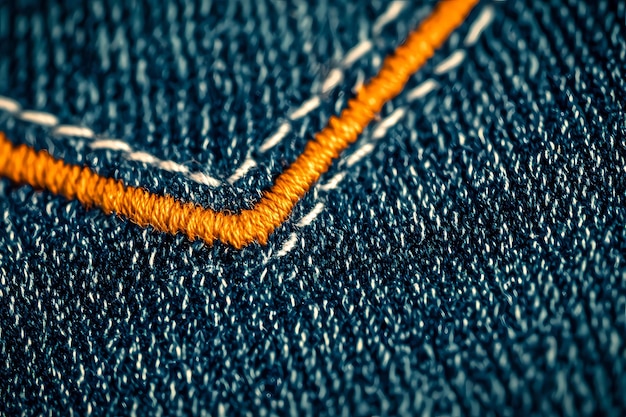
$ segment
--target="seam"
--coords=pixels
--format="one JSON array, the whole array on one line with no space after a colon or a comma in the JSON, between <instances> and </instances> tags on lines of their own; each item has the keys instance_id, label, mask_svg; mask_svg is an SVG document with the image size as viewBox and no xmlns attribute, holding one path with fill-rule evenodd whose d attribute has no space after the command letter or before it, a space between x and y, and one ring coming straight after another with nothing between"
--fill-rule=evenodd
<instances>
[{"instance_id":1,"label":"seam","mask_svg":"<svg viewBox=\"0 0 626 417\"><path fill-rule=\"evenodd\" d=\"M384 104L399 94L412 74L424 64L464 20L479 0L442 0L434 10L394 53L386 58L379 73L360 89L339 116L332 116L325 128L318 132L292 164L276 178L274 185L266 192L253 209L242 210L238 213L219 212L190 203L179 202L169 195L159 196L137 187L127 186L121 181L100 176L90 169L68 164L49 155L45 150L37 151L25 145L15 146L0 132L0 174L14 181L45 189L70 199L76 199L88 207L98 207L106 213L117 213L142 226L151 226L160 231L174 234L182 232L192 239L200 238L211 245L216 239L239 248L256 241L264 245L272 232L287 219L294 206L346 148L355 141L363 130L381 110Z\"/></svg>"}]
</instances>

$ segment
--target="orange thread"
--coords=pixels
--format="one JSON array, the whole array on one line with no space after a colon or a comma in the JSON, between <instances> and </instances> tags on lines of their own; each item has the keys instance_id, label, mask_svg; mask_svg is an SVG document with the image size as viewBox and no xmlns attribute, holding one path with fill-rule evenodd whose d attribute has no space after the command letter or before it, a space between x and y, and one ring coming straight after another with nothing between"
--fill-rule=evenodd
<instances>
[{"instance_id":1,"label":"orange thread","mask_svg":"<svg viewBox=\"0 0 626 417\"><path fill-rule=\"evenodd\" d=\"M218 212L189 203L180 202L169 196L158 196L140 188L125 185L119 180L101 177L90 169L67 164L51 156L45 151L37 151L25 145L15 146L0 131L0 176L63 196L69 199L76 199L88 207L99 207L106 213L117 213L142 226L151 226L160 231L175 234L182 231L191 239L200 238L211 245L216 239L240 248L255 241L265 245L270 234L286 220L295 205L344 150L357 139L362 131L380 111L385 103L400 93L410 76L426 62L470 12L478 0L443 0L417 30L411 33L404 44L397 48L394 54L386 58L380 71L368 84L362 87L338 117L331 117L326 127L315 135L314 139L308 142L302 154L282 173L253 209L243 210L236 214Z\"/></svg>"}]
</instances>

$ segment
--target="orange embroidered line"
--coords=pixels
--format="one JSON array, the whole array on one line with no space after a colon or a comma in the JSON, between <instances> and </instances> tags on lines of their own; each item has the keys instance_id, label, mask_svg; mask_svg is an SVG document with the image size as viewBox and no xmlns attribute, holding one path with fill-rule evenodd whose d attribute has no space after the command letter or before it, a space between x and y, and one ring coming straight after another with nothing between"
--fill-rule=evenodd
<instances>
[{"instance_id":1,"label":"orange embroidered line","mask_svg":"<svg viewBox=\"0 0 626 417\"><path fill-rule=\"evenodd\" d=\"M442 0L431 14L394 53L386 58L379 73L361 88L338 117L331 117L326 127L307 143L303 152L276 180L274 184L253 208L236 213L225 213L178 201L169 195L159 196L137 187L127 186L120 181L100 176L88 168L70 165L49 155L46 151L37 151L25 145L15 146L0 131L0 176L72 199L76 199L88 207L98 207L106 213L115 213L143 226L151 226L160 231L174 234L182 232L192 239L200 238L211 245L216 239L239 248L255 241L265 245L270 234L287 219L295 205L344 150L357 139L362 130L369 124L385 103L400 93L410 76L424 64L467 16L478 0Z\"/></svg>"}]
</instances>

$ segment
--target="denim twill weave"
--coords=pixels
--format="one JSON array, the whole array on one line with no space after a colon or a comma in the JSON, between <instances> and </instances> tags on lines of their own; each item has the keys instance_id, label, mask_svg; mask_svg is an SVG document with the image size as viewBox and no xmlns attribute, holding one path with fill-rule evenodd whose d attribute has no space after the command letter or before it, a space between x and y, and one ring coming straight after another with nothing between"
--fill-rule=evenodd
<instances>
[{"instance_id":1,"label":"denim twill weave","mask_svg":"<svg viewBox=\"0 0 626 417\"><path fill-rule=\"evenodd\" d=\"M304 197L265 245L253 244L241 250L157 232L40 190L0 179L0 414L71 414L350 415L624 415L626 384L626 124L625 119L626 7L622 1L482 2L363 134ZM250 209L333 115L341 112L356 87L377 73L383 59L433 10L431 2L209 2L35 1L0 2L0 128L15 144L25 144L124 183L219 210Z\"/></svg>"}]
</instances>

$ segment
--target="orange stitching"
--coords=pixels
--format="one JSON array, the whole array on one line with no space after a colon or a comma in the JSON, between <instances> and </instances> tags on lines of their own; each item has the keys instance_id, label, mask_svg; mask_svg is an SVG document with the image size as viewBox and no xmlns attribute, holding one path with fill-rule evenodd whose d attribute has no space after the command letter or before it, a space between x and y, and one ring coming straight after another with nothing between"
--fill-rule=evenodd
<instances>
[{"instance_id":1,"label":"orange stitching","mask_svg":"<svg viewBox=\"0 0 626 417\"><path fill-rule=\"evenodd\" d=\"M469 13L478 0L443 0L417 30L410 34L405 43L396 49L394 54L386 58L380 71L367 85L363 86L338 117L332 116L326 127L315 135L314 140L308 142L302 154L282 173L253 209L243 210L237 214L224 213L178 201L170 196L158 196L140 188L124 185L121 181L102 177L89 169L67 164L50 156L46 151L37 151L24 145L14 146L0 131L0 175L19 183L23 183L61 195L69 199L76 199L88 207L99 207L106 213L117 213L142 226L151 226L160 231L175 234L182 231L191 239L200 238L211 245L216 239L240 248L255 241L265 244L270 234L286 220L295 205L344 150L357 139L359 135L386 103L401 91L411 75L425 63Z\"/></svg>"}]
</instances>

